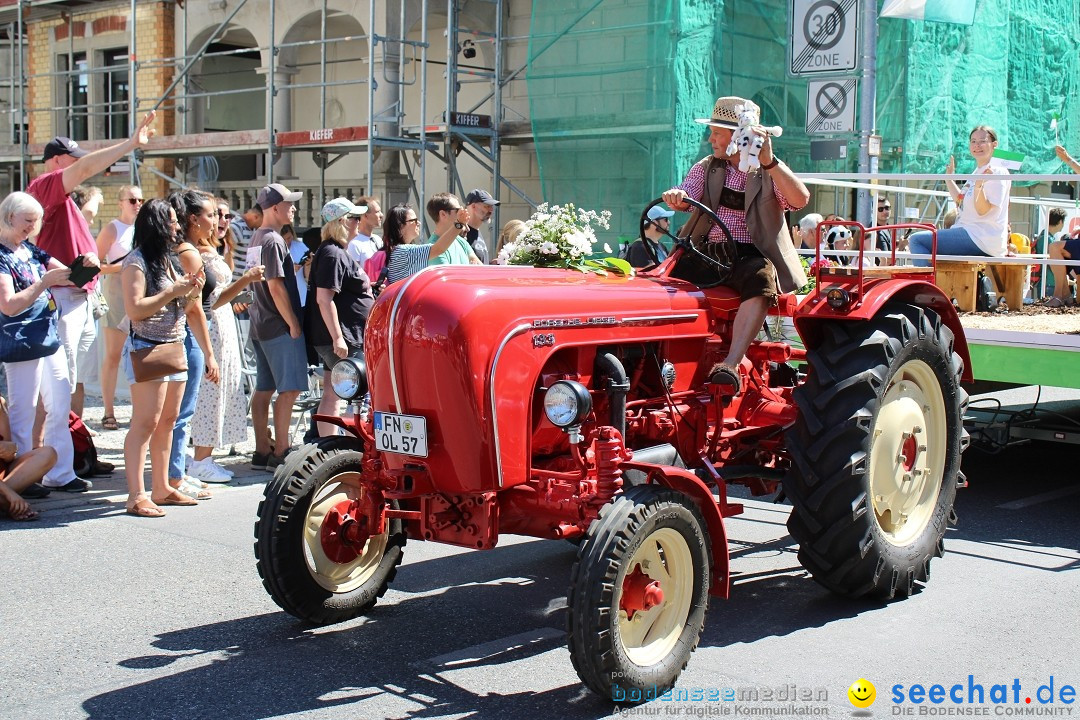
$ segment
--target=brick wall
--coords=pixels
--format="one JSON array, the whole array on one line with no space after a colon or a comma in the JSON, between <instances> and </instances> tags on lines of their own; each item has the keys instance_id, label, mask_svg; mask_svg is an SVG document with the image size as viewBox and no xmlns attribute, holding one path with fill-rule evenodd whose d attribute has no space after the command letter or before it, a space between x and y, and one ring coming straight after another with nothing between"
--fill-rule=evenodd
<instances>
[{"instance_id":1,"label":"brick wall","mask_svg":"<svg viewBox=\"0 0 1080 720\"><path fill-rule=\"evenodd\" d=\"M46 109L56 106L62 94L57 90L66 81L64 77L46 75L58 69L55 58L72 48L75 52L100 50L105 47L128 47L130 43L129 4L125 2L98 2L92 12L75 12L70 19L54 18L34 21L31 17L26 24L30 43L28 72L32 77L28 85L29 137L31 143L44 143L64 130L57 126L57 113ZM155 104L173 78L173 68L154 61L175 56L174 40L175 6L173 2L154 0L137 4L135 21L136 37L135 56L138 61L155 65L136 70L135 86L138 119ZM127 176L99 177L91 181L103 188L105 199L102 216L110 220L119 186L127 183ZM167 101L159 110L153 127L159 136L173 134L176 125L173 104ZM168 193L167 183L150 172L142 172L144 195L151 197ZM153 159L146 163L163 173L172 174L173 160ZM39 162L33 162L31 174L39 174L44 168Z\"/></svg>"}]
</instances>

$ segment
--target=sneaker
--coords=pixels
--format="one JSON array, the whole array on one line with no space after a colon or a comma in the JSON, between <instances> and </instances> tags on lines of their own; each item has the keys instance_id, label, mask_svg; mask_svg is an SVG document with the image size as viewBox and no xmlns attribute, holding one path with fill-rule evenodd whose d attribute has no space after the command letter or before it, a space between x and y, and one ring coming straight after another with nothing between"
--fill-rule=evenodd
<instances>
[{"instance_id":1,"label":"sneaker","mask_svg":"<svg viewBox=\"0 0 1080 720\"><path fill-rule=\"evenodd\" d=\"M264 470L268 469L268 465L273 453L260 453L256 451L252 453L251 468L257 470Z\"/></svg>"},{"instance_id":2,"label":"sneaker","mask_svg":"<svg viewBox=\"0 0 1080 720\"><path fill-rule=\"evenodd\" d=\"M56 490L65 492L80 493L90 490L93 486L92 482L76 477L75 479L61 486L43 486L51 490Z\"/></svg>"},{"instance_id":3,"label":"sneaker","mask_svg":"<svg viewBox=\"0 0 1080 720\"><path fill-rule=\"evenodd\" d=\"M208 458L190 463L187 467L187 474L205 483L226 483L230 481L231 477L220 472L215 468L212 461Z\"/></svg>"},{"instance_id":4,"label":"sneaker","mask_svg":"<svg viewBox=\"0 0 1080 720\"><path fill-rule=\"evenodd\" d=\"M231 470L219 464L211 458L210 462L217 471L229 477L233 477L235 473Z\"/></svg>"},{"instance_id":5,"label":"sneaker","mask_svg":"<svg viewBox=\"0 0 1080 720\"><path fill-rule=\"evenodd\" d=\"M292 452L292 448L289 448L280 455L270 454L267 467L268 470L273 470L284 463L286 457Z\"/></svg>"},{"instance_id":6,"label":"sneaker","mask_svg":"<svg viewBox=\"0 0 1080 720\"><path fill-rule=\"evenodd\" d=\"M42 499L50 495L50 490L41 484L39 483L34 483L23 490L20 494L23 498L30 499Z\"/></svg>"}]
</instances>

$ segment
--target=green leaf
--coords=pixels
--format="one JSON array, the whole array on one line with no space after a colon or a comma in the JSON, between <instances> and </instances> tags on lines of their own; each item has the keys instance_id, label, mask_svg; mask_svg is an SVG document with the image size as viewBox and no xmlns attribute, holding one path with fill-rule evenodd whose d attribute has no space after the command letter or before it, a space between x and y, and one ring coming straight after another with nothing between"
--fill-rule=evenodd
<instances>
[{"instance_id":1,"label":"green leaf","mask_svg":"<svg viewBox=\"0 0 1080 720\"><path fill-rule=\"evenodd\" d=\"M633 276L635 273L634 268L625 260L614 257L607 257L598 259L588 260L586 263L589 267L626 276Z\"/></svg>"}]
</instances>

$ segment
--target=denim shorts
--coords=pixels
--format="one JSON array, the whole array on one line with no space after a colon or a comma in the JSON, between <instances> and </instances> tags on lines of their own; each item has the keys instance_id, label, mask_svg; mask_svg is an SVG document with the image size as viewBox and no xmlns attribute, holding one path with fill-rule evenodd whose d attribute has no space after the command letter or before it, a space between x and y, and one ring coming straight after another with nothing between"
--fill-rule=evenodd
<instances>
[{"instance_id":1,"label":"denim shorts","mask_svg":"<svg viewBox=\"0 0 1080 720\"><path fill-rule=\"evenodd\" d=\"M129 334L122 349L121 366L122 366L129 384L135 384L135 380L133 368L130 355L131 351L153 347L156 344L140 338L134 338ZM163 377L151 382L161 381L166 382L186 382L189 374L185 371Z\"/></svg>"},{"instance_id":2,"label":"denim shorts","mask_svg":"<svg viewBox=\"0 0 1080 720\"><path fill-rule=\"evenodd\" d=\"M265 392L303 392L309 389L307 369L307 355L304 337L294 339L287 333L270 340L253 340L252 344L255 352L257 372L255 390Z\"/></svg>"}]
</instances>

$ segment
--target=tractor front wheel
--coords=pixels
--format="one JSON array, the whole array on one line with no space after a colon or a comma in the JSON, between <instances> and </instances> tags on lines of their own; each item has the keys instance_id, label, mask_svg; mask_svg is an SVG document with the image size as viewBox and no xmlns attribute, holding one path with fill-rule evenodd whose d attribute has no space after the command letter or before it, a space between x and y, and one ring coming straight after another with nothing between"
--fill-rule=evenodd
<instances>
[{"instance_id":1,"label":"tractor front wheel","mask_svg":"<svg viewBox=\"0 0 1080 720\"><path fill-rule=\"evenodd\" d=\"M679 493L649 485L630 487L601 510L599 518L592 523L572 571L568 599L568 633L571 658L580 678L590 689L613 701L634 703L648 700L672 687L698 643L707 608L712 550L702 517L693 500Z\"/></svg>"},{"instance_id":2,"label":"tractor front wheel","mask_svg":"<svg viewBox=\"0 0 1080 720\"><path fill-rule=\"evenodd\" d=\"M357 484L361 471L362 454L354 449L344 449L336 439L327 439L317 445L308 445L297 451L301 456L288 462L267 486L255 526L257 567L266 589L277 604L292 615L315 624L336 623L356 617L374 605L393 579L403 556L406 534L400 519L387 520L385 533L370 536L362 546L348 543L340 529L349 519L349 509L354 501L364 499L364 491Z\"/></svg>"}]
</instances>

